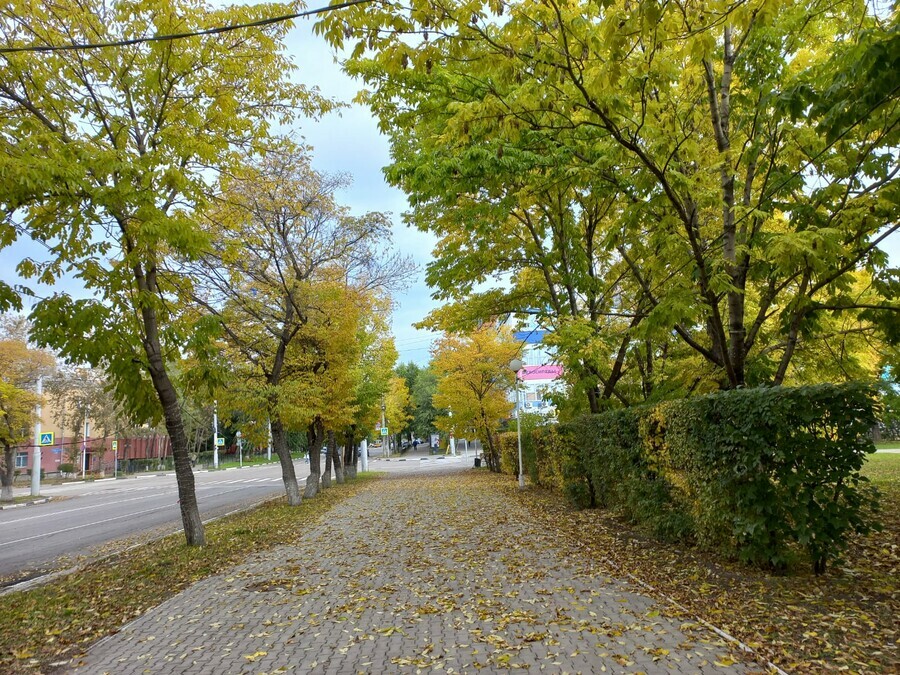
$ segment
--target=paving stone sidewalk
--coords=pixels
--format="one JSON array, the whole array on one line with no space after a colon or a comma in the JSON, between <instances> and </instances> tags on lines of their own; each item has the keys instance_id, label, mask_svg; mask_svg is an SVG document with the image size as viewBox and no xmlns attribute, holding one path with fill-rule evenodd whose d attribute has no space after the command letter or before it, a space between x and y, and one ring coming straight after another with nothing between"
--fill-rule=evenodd
<instances>
[{"instance_id":1,"label":"paving stone sidewalk","mask_svg":"<svg viewBox=\"0 0 900 675\"><path fill-rule=\"evenodd\" d=\"M297 544L252 556L244 565L198 583L128 625L119 633L95 645L74 672L118 675L230 673L404 673L408 672L489 673L523 669L527 672L570 673L732 673L766 672L761 666L731 662L728 645L707 629L666 616L666 611L632 585L609 576L610 572L556 541L547 528L518 518L513 505L484 478L468 473L393 478L376 481L336 507L322 523L304 533Z\"/></svg>"}]
</instances>

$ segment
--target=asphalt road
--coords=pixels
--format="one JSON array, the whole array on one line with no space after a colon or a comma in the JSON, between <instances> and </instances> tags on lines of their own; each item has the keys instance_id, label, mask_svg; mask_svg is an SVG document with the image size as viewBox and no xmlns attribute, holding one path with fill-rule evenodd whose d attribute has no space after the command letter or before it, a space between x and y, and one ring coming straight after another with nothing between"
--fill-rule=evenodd
<instances>
[{"instance_id":1,"label":"asphalt road","mask_svg":"<svg viewBox=\"0 0 900 675\"><path fill-rule=\"evenodd\" d=\"M174 473L134 478L101 480L85 483L80 482L42 487L42 496L54 497L50 502L0 511L0 577L5 585L69 566L85 559L95 558L117 547L122 548L150 537L180 529L181 521ZM200 471L195 474L197 497L204 520L283 494L280 464L210 472ZM471 466L472 459L423 457L421 453L403 461L371 458L369 470L406 473L439 470L459 470ZM309 468L305 462L297 461L295 466L302 488Z\"/></svg>"}]
</instances>

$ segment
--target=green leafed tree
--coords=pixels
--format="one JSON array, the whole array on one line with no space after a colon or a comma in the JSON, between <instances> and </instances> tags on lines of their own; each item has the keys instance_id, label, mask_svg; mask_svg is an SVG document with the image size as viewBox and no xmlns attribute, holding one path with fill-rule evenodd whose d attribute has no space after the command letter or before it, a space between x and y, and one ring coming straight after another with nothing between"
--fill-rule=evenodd
<instances>
[{"instance_id":1,"label":"green leafed tree","mask_svg":"<svg viewBox=\"0 0 900 675\"><path fill-rule=\"evenodd\" d=\"M320 29L334 44L350 48L349 69L370 87L361 97L372 106L393 143L388 178L410 194L410 221L440 236L429 279L444 297L460 302L432 325L479 320L509 312L536 314L555 330L561 359L583 386L595 411L604 397L624 403L658 395L682 395L696 389L802 381L810 370L802 363L826 340L855 348L854 363L876 364L898 309L882 244L897 228L898 90L876 74L897 59L896 17L877 17L862 3L847 1L689 3L425 2L404 13L390 6L323 18ZM828 369L841 378L855 370L841 349L831 349ZM477 284L507 274L511 285L486 291ZM663 372L680 386L660 387Z\"/></svg>"},{"instance_id":2,"label":"green leafed tree","mask_svg":"<svg viewBox=\"0 0 900 675\"><path fill-rule=\"evenodd\" d=\"M182 519L188 544L203 545L205 538L197 504L175 375L183 355L206 345L214 324L185 311L184 280L177 282L164 270L170 258L196 259L210 244L197 219L208 207L221 175L233 174L251 149L263 146L273 122L289 122L296 111L314 112L327 107L316 95L287 81L293 65L284 56L282 40L290 24L283 23L219 34L96 49L4 54L0 60L0 114L3 120L0 163L4 245L14 238L10 232L23 232L48 248L49 262L22 260L17 271L50 285L65 271L75 276L85 288L88 300L57 294L38 302L32 316L38 341L54 347L69 361L103 367L109 374L117 396L130 416L141 421L163 419L172 443ZM6 48L112 42L156 34L182 33L286 13L287 6L263 4L215 9L198 0L89 2L62 0L53 3L11 2L0 9L0 45Z\"/></svg>"},{"instance_id":3,"label":"green leafed tree","mask_svg":"<svg viewBox=\"0 0 900 675\"><path fill-rule=\"evenodd\" d=\"M405 257L390 250L390 222L385 214L374 212L356 216L336 201L336 192L350 183L347 176L322 174L312 169L309 149L283 138L264 155L223 180L223 192L205 223L213 246L200 259L184 264L181 277L192 280L194 302L219 322L230 350L241 362L239 380L245 405L255 404L251 416L271 422L273 446L279 457L289 504L298 505L301 499L286 438L286 419L303 419L293 411L302 400L305 412L315 408L306 396L290 395L297 379L324 375L326 364L333 374L356 366L358 305L369 304L370 297L402 284L412 269ZM322 396L327 395L320 383L312 386ZM335 347L340 343L344 358L338 358ZM341 414L332 414L331 423L336 423ZM311 458L311 468L316 469L317 457ZM345 316L341 316L341 301L345 301ZM348 384L345 393L350 397L353 387ZM213 354L212 362L223 362Z\"/></svg>"}]
</instances>

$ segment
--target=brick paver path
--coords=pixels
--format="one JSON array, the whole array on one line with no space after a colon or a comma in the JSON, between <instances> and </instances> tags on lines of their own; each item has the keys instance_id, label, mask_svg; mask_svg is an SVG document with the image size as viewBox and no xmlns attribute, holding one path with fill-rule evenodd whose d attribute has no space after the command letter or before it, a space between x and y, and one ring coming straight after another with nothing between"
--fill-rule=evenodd
<instances>
[{"instance_id":1,"label":"brick paver path","mask_svg":"<svg viewBox=\"0 0 900 675\"><path fill-rule=\"evenodd\" d=\"M714 633L666 616L665 609L578 552L574 545L557 541L546 528L517 517L513 503L491 486L489 478L458 474L383 479L335 507L329 518L304 534L297 544L258 554L241 567L202 581L139 618L116 635L95 645L75 672L112 674L281 673L505 672L515 668L552 673L743 673L763 670L728 660L728 648Z\"/></svg>"}]
</instances>

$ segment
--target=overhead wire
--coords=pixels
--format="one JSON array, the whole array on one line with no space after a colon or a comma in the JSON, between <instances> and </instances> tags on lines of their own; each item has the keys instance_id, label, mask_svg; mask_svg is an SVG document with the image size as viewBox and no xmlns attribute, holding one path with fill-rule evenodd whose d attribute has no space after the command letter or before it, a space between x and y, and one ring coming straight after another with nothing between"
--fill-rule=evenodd
<instances>
[{"instance_id":1,"label":"overhead wire","mask_svg":"<svg viewBox=\"0 0 900 675\"><path fill-rule=\"evenodd\" d=\"M154 42L170 41L200 36L214 35L247 28L260 27L304 17L312 16L367 3L374 2L374 0L348 0L340 3L249 22L219 26L201 30L178 33L157 35L98 43L74 43L62 45L29 45L18 47L0 47L0 54L53 52L68 51L82 51L114 47L121 47Z\"/></svg>"}]
</instances>

